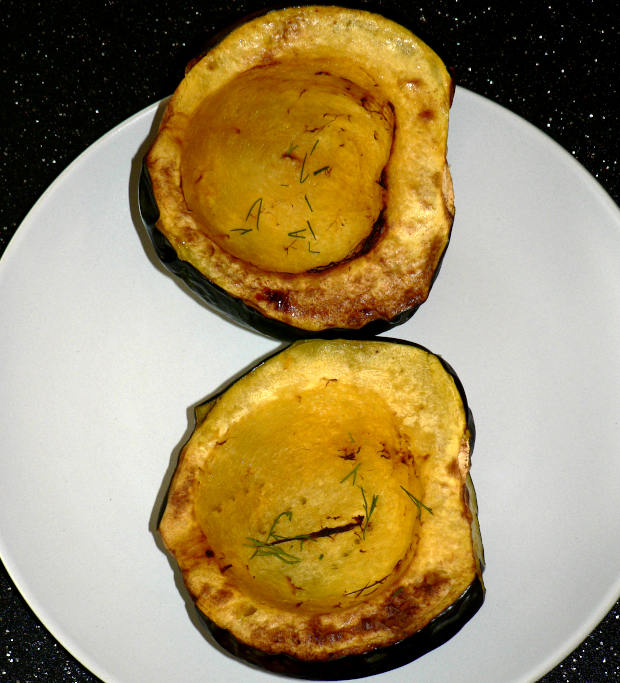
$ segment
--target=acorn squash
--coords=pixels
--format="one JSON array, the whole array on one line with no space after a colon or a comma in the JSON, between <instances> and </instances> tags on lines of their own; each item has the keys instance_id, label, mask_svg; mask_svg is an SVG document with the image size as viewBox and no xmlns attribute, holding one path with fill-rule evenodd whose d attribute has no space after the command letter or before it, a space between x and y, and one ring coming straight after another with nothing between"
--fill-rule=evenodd
<instances>
[{"instance_id":1,"label":"acorn squash","mask_svg":"<svg viewBox=\"0 0 620 683\"><path fill-rule=\"evenodd\" d=\"M247 326L279 338L338 335L341 330L376 333L403 322L425 301L448 243L454 214L452 185L446 155L449 110L453 92L452 81L439 57L407 29L381 16L364 11L324 6L306 6L269 12L239 25L191 64L168 104L155 140L145 158L140 199L144 222L165 265L220 311Z\"/></svg>"},{"instance_id":2,"label":"acorn squash","mask_svg":"<svg viewBox=\"0 0 620 683\"><path fill-rule=\"evenodd\" d=\"M363 676L400 666L440 644L457 632L482 604L484 593L482 580L483 556L474 490L469 473L475 426L460 383L446 362L421 347L397 340L301 340L272 356L196 409L196 429L183 449L171 483L159 527L164 544L175 559L190 595L219 643L238 656L262 667L291 675L329 679Z\"/></svg>"}]
</instances>

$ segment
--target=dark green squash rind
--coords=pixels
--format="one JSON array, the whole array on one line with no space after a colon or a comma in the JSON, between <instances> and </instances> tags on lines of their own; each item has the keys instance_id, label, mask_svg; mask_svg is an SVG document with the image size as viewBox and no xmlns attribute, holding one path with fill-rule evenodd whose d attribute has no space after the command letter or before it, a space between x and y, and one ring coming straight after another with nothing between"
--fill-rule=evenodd
<instances>
[{"instance_id":1,"label":"dark green squash rind","mask_svg":"<svg viewBox=\"0 0 620 683\"><path fill-rule=\"evenodd\" d=\"M321 338L328 339L342 338L363 339L374 336L398 326L409 320L418 309L419 305L403 311L390 320L373 320L358 329L330 328L314 332L295 327L268 317L238 298L233 296L209 280L190 263L179 258L174 248L156 225L159 218L159 213L145 161L143 163L139 183L138 201L141 218L158 257L164 267L185 282L187 286L212 308L220 312L231 322L240 324L246 329L258 332L266 336L286 341ZM433 275L429 291L438 275L447 248L446 244Z\"/></svg>"}]
</instances>

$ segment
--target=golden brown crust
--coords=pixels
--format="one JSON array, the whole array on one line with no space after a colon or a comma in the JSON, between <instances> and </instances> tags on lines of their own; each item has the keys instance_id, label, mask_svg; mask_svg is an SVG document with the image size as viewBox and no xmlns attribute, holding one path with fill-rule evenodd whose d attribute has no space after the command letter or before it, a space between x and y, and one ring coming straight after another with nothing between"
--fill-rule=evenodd
<instances>
[{"instance_id":1,"label":"golden brown crust","mask_svg":"<svg viewBox=\"0 0 620 683\"><path fill-rule=\"evenodd\" d=\"M458 599L481 572L481 548L469 473L469 431L459 392L437 358L416 347L385 342L297 342L244 377L217 399L185 448L170 489L159 532L180 566L185 582L199 609L241 641L266 652L289 654L299 659L324 660L388 646L416 632ZM256 557L252 539L267 540L269 549L281 548L289 555ZM339 410L338 426L328 421L337 406ZM369 503L376 493L374 514L362 502ZM296 540L303 531L306 541Z\"/></svg>"},{"instance_id":2,"label":"golden brown crust","mask_svg":"<svg viewBox=\"0 0 620 683\"><path fill-rule=\"evenodd\" d=\"M449 238L454 212L452 185L446 159L448 116L451 98L451 79L437 55L407 30L381 17L361 11L330 7L299 7L268 14L238 28L193 66L171 99L158 136L146 159L160 213L159 227L181 257L196 266L209 280L270 318L310 331L335 327L357 329L373 319L387 320L424 302ZM187 205L182 186L181 159L188 126L204 98L254 68L297 61L301 53L304 63L323 64L325 70L343 79L350 79L388 103L394 114L394 131L389 160L383 171L384 204L370 250L357 249L354 257L345 258L332 267L291 274L266 270L230 254L208 234Z\"/></svg>"}]
</instances>

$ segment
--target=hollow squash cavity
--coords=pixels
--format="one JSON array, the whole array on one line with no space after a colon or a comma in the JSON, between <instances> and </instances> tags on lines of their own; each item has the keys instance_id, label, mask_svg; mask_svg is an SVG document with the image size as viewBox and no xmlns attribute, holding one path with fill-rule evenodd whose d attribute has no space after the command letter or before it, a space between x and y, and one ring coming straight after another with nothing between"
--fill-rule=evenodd
<instances>
[{"instance_id":1,"label":"hollow squash cavity","mask_svg":"<svg viewBox=\"0 0 620 683\"><path fill-rule=\"evenodd\" d=\"M398 569L415 550L418 518L402 487L424 498L412 467L406 441L399 432L396 418L379 394L328 377L311 388L291 388L256 405L228 429L202 470L195 510L203 533L232 565L231 574L257 601L309 611L348 609L363 590L389 591L399 574Z\"/></svg>"},{"instance_id":2,"label":"hollow squash cavity","mask_svg":"<svg viewBox=\"0 0 620 683\"><path fill-rule=\"evenodd\" d=\"M338 65L312 58L302 63L293 61L252 69L232 80L204 100L192 118L183 151L181 173L185 199L209 237L230 254L267 271L297 273L337 263L360 251L371 235L385 203L381 176L390 154L393 132L393 111L375 83L360 84L338 74ZM361 80L370 80L360 72Z\"/></svg>"}]
</instances>

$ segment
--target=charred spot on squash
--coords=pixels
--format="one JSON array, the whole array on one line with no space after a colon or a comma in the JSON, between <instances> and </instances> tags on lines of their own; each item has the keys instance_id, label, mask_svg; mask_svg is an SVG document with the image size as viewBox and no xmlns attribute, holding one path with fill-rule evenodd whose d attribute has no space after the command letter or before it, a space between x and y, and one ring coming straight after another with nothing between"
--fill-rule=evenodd
<instances>
[{"instance_id":1,"label":"charred spot on squash","mask_svg":"<svg viewBox=\"0 0 620 683\"><path fill-rule=\"evenodd\" d=\"M427 108L422 110L421 110L418 115L421 119L429 121L433 120L435 117L435 112L433 109Z\"/></svg>"},{"instance_id":2,"label":"charred spot on squash","mask_svg":"<svg viewBox=\"0 0 620 683\"><path fill-rule=\"evenodd\" d=\"M452 202L441 197L452 192L445 155L452 80L437 55L408 30L380 16L363 11L332 7L301 7L271 12L238 26L192 64L168 105L157 137L146 158L146 171L152 183L152 194L140 193L144 220L152 236L156 228L167 239L179 262L190 264L194 270L174 263L168 255L166 265L212 305L246 325L280 338L345 329L379 331L401 323L426 299L450 236L452 216L444 210ZM433 189L424 187L423 178L434 172L449 179ZM153 221L149 201L157 208L158 217ZM265 292L281 292L275 303ZM422 213L411 198L420 195ZM373 303L361 302L363 292Z\"/></svg>"},{"instance_id":3,"label":"charred spot on squash","mask_svg":"<svg viewBox=\"0 0 620 683\"><path fill-rule=\"evenodd\" d=\"M287 292L267 289L257 295L257 300L266 302L271 307L279 311L288 311L292 308L289 295Z\"/></svg>"},{"instance_id":4,"label":"charred spot on squash","mask_svg":"<svg viewBox=\"0 0 620 683\"><path fill-rule=\"evenodd\" d=\"M161 537L182 568L189 591L213 628L245 655L254 651L298 663L347 660L385 651L422 630L447 611L452 615L463 593L480 578L482 563L478 528L470 499L464 499L463 466L469 467L469 447L473 424L462 388L445 362L421 347L396 340L373 341L321 340L298 342L267 359L218 395L183 450L160 526ZM175 496L175 487L185 488L186 472L201 472L190 496Z\"/></svg>"},{"instance_id":5,"label":"charred spot on squash","mask_svg":"<svg viewBox=\"0 0 620 683\"><path fill-rule=\"evenodd\" d=\"M222 605L228 602L233 596L232 591L225 589L221 589L212 594L211 599L212 603L218 605Z\"/></svg>"},{"instance_id":6,"label":"charred spot on squash","mask_svg":"<svg viewBox=\"0 0 620 683\"><path fill-rule=\"evenodd\" d=\"M446 465L446 470L449 475L459 479L461 479L461 470L459 464L458 458L456 457Z\"/></svg>"}]
</instances>

